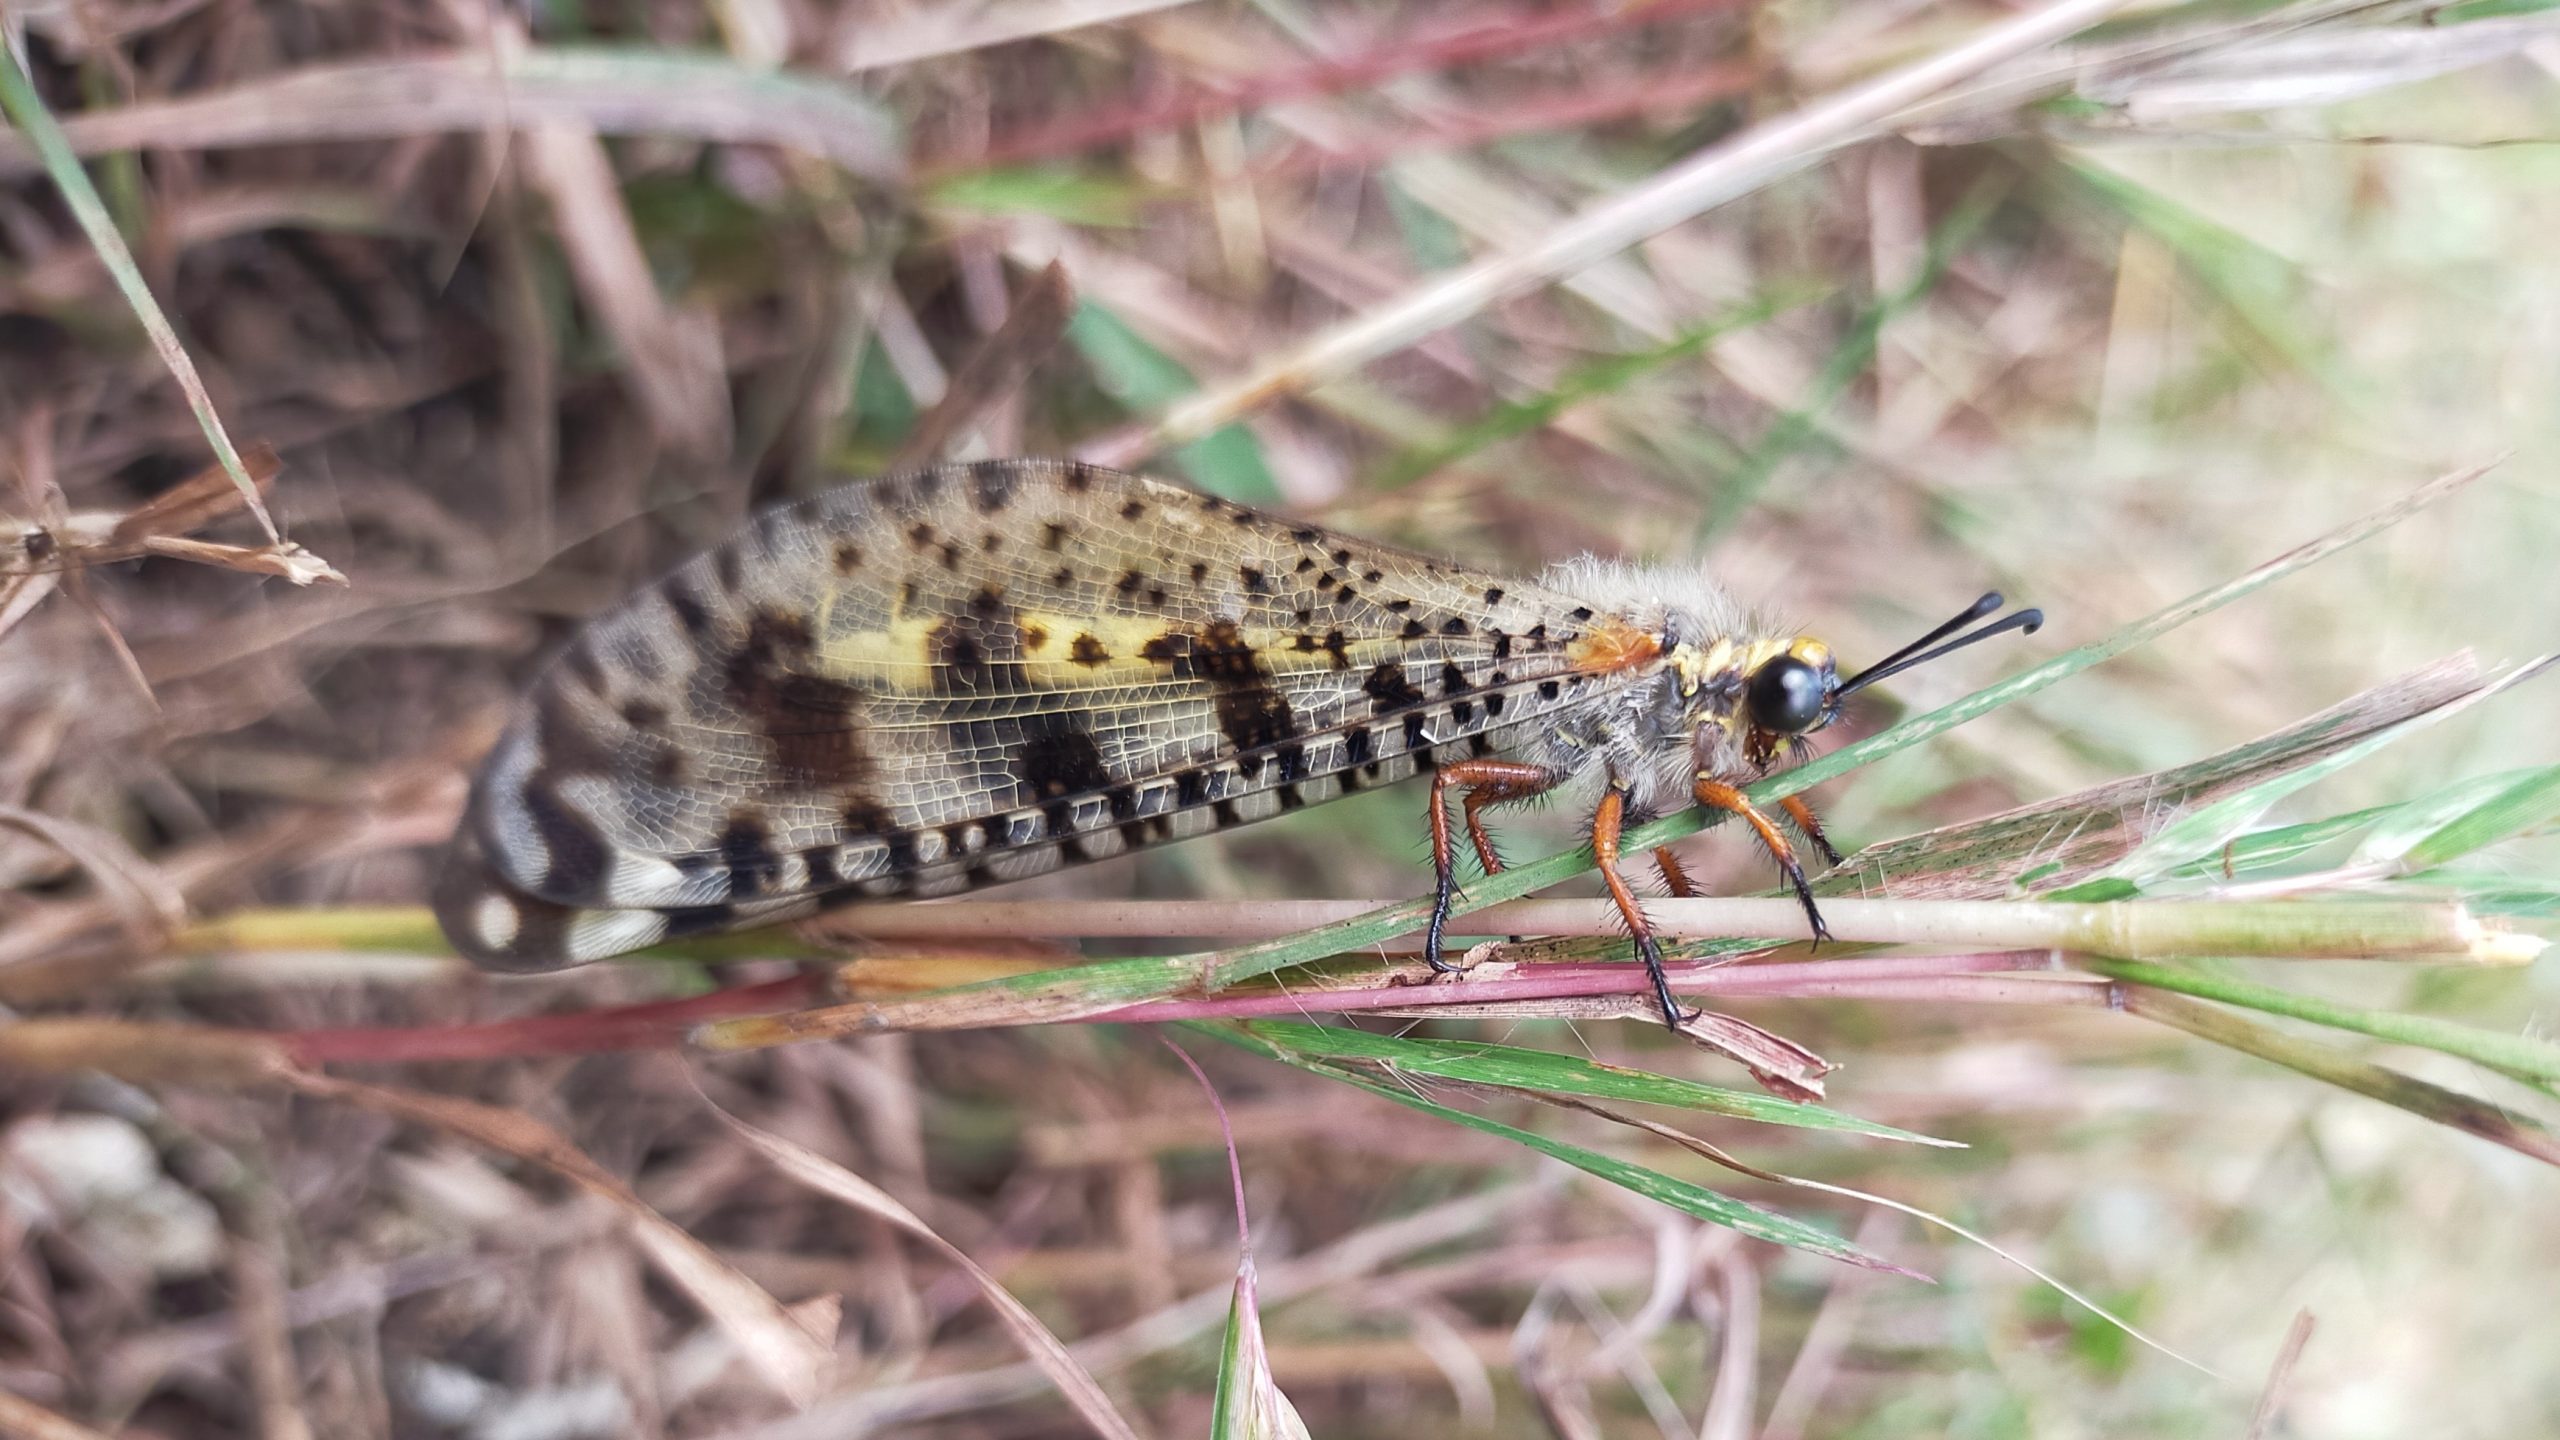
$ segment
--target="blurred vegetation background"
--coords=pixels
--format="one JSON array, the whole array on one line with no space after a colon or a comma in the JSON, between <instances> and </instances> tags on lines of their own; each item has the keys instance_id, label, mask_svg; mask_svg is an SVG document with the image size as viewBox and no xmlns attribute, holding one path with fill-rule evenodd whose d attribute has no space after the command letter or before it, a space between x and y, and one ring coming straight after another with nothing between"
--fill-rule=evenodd
<instances>
[{"instance_id":1,"label":"blurred vegetation background","mask_svg":"<svg viewBox=\"0 0 2560 1440\"><path fill-rule=\"evenodd\" d=\"M1358 532L1521 573L1582 550L1695 562L1855 657L1878 654L1993 585L2052 617L2031 650L2084 643L2463 464L2512 456L2454 501L2172 636L1826 791L1833 834L1863 844L2201 757L2462 649L2501 665L2554 646L2560 442L2560 28L2538 4L2154 3L1963 80L1939 105L1561 275L1379 339L1374 360L1220 410L1199 436L1158 423L1472 262L1537 251L1577 213L1655 184L1701 149L2032 13L2028 6L1668 0L1639 4L721 0L705 6L65 0L0 8L28 98L53 115L234 437L275 448L277 521L352 583L299 589L242 570L260 535L236 512L193 532L239 549L49 568L43 539L0 582L0 1001L16 1012L275 1028L436 1025L691 994L704 970L646 963L502 983L429 950L407 959L313 945L168 958L189 915L417 903L508 698L571 625L772 501L920 458L1084 451ZM1318 1436L2510 1436L2560 1432L2554 1175L2525 1157L2173 1032L2101 1012L1787 1001L1742 1010L1838 1061L1832 1104L1971 1146L1937 1151L1800 1132L1706 1133L1768 1167L1881 1192L1962 1221L2086 1289L2222 1377L2146 1350L1984 1250L1886 1213L1752 1185L1596 1118L1500 1102L1498 1112L1829 1222L1935 1285L1772 1250L1341 1087L1234 1054L1204 1056L1237 1119L1276 1376ZM1234 1238L1216 1124L1186 1073L1142 1031L1065 1028L859 1039L707 1061L669 1051L360 1070L413 1093L484 1100L544 1122L783 1302L842 1297L835 1390L800 1419L738 1357L739 1332L658 1277L615 1206L507 1155L375 1109L237 1085L135 1084L100 1070L0 1071L0 1391L120 1437L1020 1435L1082 1434L944 1263L763 1166L693 1091L897 1194L1071 1339L1110 1336L1104 1385L1148 1434L1204 1433ZM21 536L101 537L211 462L196 421L14 106L0 149L0 506ZM1404 788L1040 883L1029 894L1401 896L1428 888L1418 792ZM2278 818L2401 802L2471 776L2555 763L2548 689L2525 687L2319 783ZM2555 997L2550 963L2517 972L2283 971L2315 993L2538 1035ZM1539 1021L1488 1037L1740 1084L1652 1027ZM1995 647L1895 684L1924 709L2022 663ZM1715 894L1767 883L1753 848L1720 834L1685 849ZM2266 1429L2250 1419L2297 1311L2318 1321ZM2536 834L2476 862L2546 895L2555 847ZM1513 822L1520 854L1564 846L1572 815ZM2395 1051L2411 1074L2474 1088L2472 1066ZM1071 298L1052 346L1038 308L1053 263Z\"/></svg>"}]
</instances>

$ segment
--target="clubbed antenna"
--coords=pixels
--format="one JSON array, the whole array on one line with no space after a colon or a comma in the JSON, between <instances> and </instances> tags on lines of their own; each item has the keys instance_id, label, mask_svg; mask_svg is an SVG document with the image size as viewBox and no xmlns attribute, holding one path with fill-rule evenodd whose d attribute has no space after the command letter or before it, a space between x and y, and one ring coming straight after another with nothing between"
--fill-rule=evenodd
<instances>
[{"instance_id":1,"label":"clubbed antenna","mask_svg":"<svg viewBox=\"0 0 2560 1440\"><path fill-rule=\"evenodd\" d=\"M1871 684L1979 642L2009 632L2034 633L2044 620L2040 609L2031 608L2014 613L1970 633L1946 639L1973 622L2000 609L2005 601L1999 592L1987 592L1959 614L1839 686L1833 697L1835 701Z\"/></svg>"}]
</instances>

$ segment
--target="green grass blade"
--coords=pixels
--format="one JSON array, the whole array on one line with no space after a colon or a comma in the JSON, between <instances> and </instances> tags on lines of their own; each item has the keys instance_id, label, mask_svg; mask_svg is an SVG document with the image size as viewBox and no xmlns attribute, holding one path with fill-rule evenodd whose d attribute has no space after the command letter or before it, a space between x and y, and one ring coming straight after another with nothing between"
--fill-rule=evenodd
<instances>
[{"instance_id":1,"label":"green grass blade","mask_svg":"<svg viewBox=\"0 0 2560 1440\"><path fill-rule=\"evenodd\" d=\"M2145 986L2127 991L2124 1004L2127 1011L2407 1111L2420 1117L2475 1135L2553 1165L2560 1165L2560 1137L2542 1124L2510 1110L2362 1060L2338 1048L2289 1035L2226 1009Z\"/></svg>"},{"instance_id":2,"label":"green grass blade","mask_svg":"<svg viewBox=\"0 0 2560 1440\"><path fill-rule=\"evenodd\" d=\"M2169 871L2195 862L2199 857L2217 854L2256 824L2275 804L2316 782L2358 764L2375 753L2462 712L2529 673L2521 670L2453 702L2423 711L2330 754L2284 772L2175 819L2094 879L2120 879L2138 887L2147 885Z\"/></svg>"},{"instance_id":3,"label":"green grass blade","mask_svg":"<svg viewBox=\"0 0 2560 1440\"><path fill-rule=\"evenodd\" d=\"M2560 1083L2560 1046L2522 1036L2502 1034L2436 1018L2354 1008L2208 971L2089 956L2084 968L2124 981L2452 1055L2536 1084Z\"/></svg>"},{"instance_id":4,"label":"green grass blade","mask_svg":"<svg viewBox=\"0 0 2560 1440\"><path fill-rule=\"evenodd\" d=\"M226 430L184 346L157 303L98 191L8 44L0 42L0 111L26 136L102 264L178 384L219 463L234 482L271 544L283 541Z\"/></svg>"},{"instance_id":5,"label":"green grass blade","mask_svg":"<svg viewBox=\"0 0 2560 1440\"><path fill-rule=\"evenodd\" d=\"M1354 1029L1283 1021L1253 1021L1244 1028L1274 1045L1317 1060L1378 1064L1402 1072L1477 1085L1678 1107L1764 1123L1956 1148L1958 1143L1903 1130L1823 1107L1586 1060L1576 1056L1494 1044L1385 1035Z\"/></svg>"},{"instance_id":6,"label":"green grass blade","mask_svg":"<svg viewBox=\"0 0 2560 1440\"><path fill-rule=\"evenodd\" d=\"M1239 1026L1197 1026L1265 1057L1350 1085L1407 1107L1530 1148L1640 1196L1757 1239L1873 1269L1909 1273L1837 1235L1813 1225L1756 1206L1658 1171L1446 1105L1270 1043Z\"/></svg>"},{"instance_id":7,"label":"green grass blade","mask_svg":"<svg viewBox=\"0 0 2560 1440\"><path fill-rule=\"evenodd\" d=\"M2560 816L2560 765L2516 777L2475 806L2421 838L2398 858L2405 869L2422 872L2443 865L2488 846L2547 826Z\"/></svg>"}]
</instances>

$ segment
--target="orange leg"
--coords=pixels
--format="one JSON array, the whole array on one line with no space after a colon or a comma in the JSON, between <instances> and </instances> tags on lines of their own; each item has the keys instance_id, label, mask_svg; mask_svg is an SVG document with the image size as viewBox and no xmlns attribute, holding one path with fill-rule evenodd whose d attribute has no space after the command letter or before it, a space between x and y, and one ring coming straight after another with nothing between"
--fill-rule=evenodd
<instances>
[{"instance_id":1,"label":"orange leg","mask_svg":"<svg viewBox=\"0 0 2560 1440\"><path fill-rule=\"evenodd\" d=\"M1488 876L1503 868L1478 813L1485 805L1529 798L1553 787L1559 778L1546 767L1526 762L1491 759L1471 759L1446 764L1434 771L1429 816L1436 885L1434 903L1426 934L1425 958L1435 971L1445 973L1456 968L1441 957L1448 914L1455 894L1455 853L1444 793L1453 786L1464 791L1464 816L1470 839Z\"/></svg>"},{"instance_id":2,"label":"orange leg","mask_svg":"<svg viewBox=\"0 0 2560 1440\"><path fill-rule=\"evenodd\" d=\"M1748 823L1779 865L1805 911L1817 941L1830 938L1802 868L1788 842L1771 818L1752 804L1739 788L1703 777L1695 782L1693 793L1699 805L1732 813Z\"/></svg>"},{"instance_id":3,"label":"orange leg","mask_svg":"<svg viewBox=\"0 0 2560 1440\"><path fill-rule=\"evenodd\" d=\"M1676 1032L1684 1016L1669 987L1664 962L1653 930L1618 868L1625 801L1624 792L1613 784L1601 800L1592 820L1592 843L1598 870L1629 929L1644 964L1666 1024Z\"/></svg>"},{"instance_id":4,"label":"orange leg","mask_svg":"<svg viewBox=\"0 0 2560 1440\"><path fill-rule=\"evenodd\" d=\"M1806 838L1810 840L1827 865L1836 866L1841 863L1842 856L1828 840L1821 822L1809 804L1800 796L1790 796L1780 801L1780 806Z\"/></svg>"},{"instance_id":5,"label":"orange leg","mask_svg":"<svg viewBox=\"0 0 2560 1440\"><path fill-rule=\"evenodd\" d=\"M1661 846L1653 850L1653 856L1666 888L1674 898L1690 898L1700 894L1699 888L1688 874L1685 866L1669 846Z\"/></svg>"}]
</instances>

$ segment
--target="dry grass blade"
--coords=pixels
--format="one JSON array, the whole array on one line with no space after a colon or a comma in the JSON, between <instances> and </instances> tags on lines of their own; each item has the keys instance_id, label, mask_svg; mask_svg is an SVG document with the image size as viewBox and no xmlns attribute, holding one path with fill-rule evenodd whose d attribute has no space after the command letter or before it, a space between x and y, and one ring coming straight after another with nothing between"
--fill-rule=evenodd
<instances>
[{"instance_id":1,"label":"dry grass blade","mask_svg":"<svg viewBox=\"0 0 2560 1440\"><path fill-rule=\"evenodd\" d=\"M275 1083L296 1069L290 1042L283 1036L192 1025L164 1024L85 1017L15 1019L0 1025L0 1072L22 1075L73 1075L92 1070L137 1084L181 1084L218 1088L255 1088Z\"/></svg>"},{"instance_id":2,"label":"dry grass blade","mask_svg":"<svg viewBox=\"0 0 2560 1440\"><path fill-rule=\"evenodd\" d=\"M812 1333L802 1319L703 1243L647 1205L624 1184L556 1131L520 1113L466 1100L365 1084L308 1072L293 1072L287 1082L307 1094L352 1105L460 1137L550 1170L615 1207L628 1221L632 1236L669 1281L692 1297L732 1341L742 1359L775 1393L803 1407L822 1394L835 1358L829 1338Z\"/></svg>"},{"instance_id":3,"label":"dry grass blade","mask_svg":"<svg viewBox=\"0 0 2560 1440\"><path fill-rule=\"evenodd\" d=\"M106 1433L81 1424L0 1388L0 1434L16 1440L114 1440Z\"/></svg>"},{"instance_id":4,"label":"dry grass blade","mask_svg":"<svg viewBox=\"0 0 2560 1440\"><path fill-rule=\"evenodd\" d=\"M2271 1366L2244 1440L2265 1440L2282 1413L2295 1369L2311 1338L2315 1327L2315 1317L2309 1309L2297 1313Z\"/></svg>"},{"instance_id":5,"label":"dry grass blade","mask_svg":"<svg viewBox=\"0 0 2560 1440\"><path fill-rule=\"evenodd\" d=\"M1029 373L1046 360L1064 336L1077 302L1064 264L1052 260L1013 298L1002 324L983 339L950 378L943 396L918 421L886 469L901 470L949 457L952 445L991 403L1020 392Z\"/></svg>"},{"instance_id":6,"label":"dry grass blade","mask_svg":"<svg viewBox=\"0 0 2560 1440\"><path fill-rule=\"evenodd\" d=\"M746 1123L703 1095L703 1104L754 1151L792 1181L886 1222L924 1243L965 1274L993 1308L1001 1322L1094 1433L1118 1440L1136 1440L1136 1435L1092 1376L1036 1316L979 1264L888 1193L815 1151Z\"/></svg>"},{"instance_id":7,"label":"dry grass blade","mask_svg":"<svg viewBox=\"0 0 2560 1440\"><path fill-rule=\"evenodd\" d=\"M2094 876L2149 840L2173 818L2337 753L2408 722L2470 701L2493 685L2469 655L2457 655L2379 685L2256 740L2192 763L1868 847L1849 860L1840 888L1919 898L1987 897L2010 893L2023 873L2037 890L2058 890Z\"/></svg>"},{"instance_id":8,"label":"dry grass blade","mask_svg":"<svg viewBox=\"0 0 2560 1440\"><path fill-rule=\"evenodd\" d=\"M727 455L732 427L717 328L707 315L671 306L661 294L603 145L592 130L563 121L532 125L526 138L530 172L550 202L561 243L582 296L620 347L637 391L659 436L682 457L703 464Z\"/></svg>"},{"instance_id":9,"label":"dry grass blade","mask_svg":"<svg viewBox=\"0 0 2560 1440\"><path fill-rule=\"evenodd\" d=\"M127 150L200 149L483 133L497 116L516 126L558 121L617 135L679 135L712 141L776 144L815 154L858 176L893 179L904 166L891 127L875 104L851 88L800 74L760 69L719 58L637 50L529 48L507 56L465 51L415 58L309 65L212 95L147 103L72 118L61 126L68 155L93 156ZM39 161L35 147L0 136L0 179L26 171Z\"/></svg>"},{"instance_id":10,"label":"dry grass blade","mask_svg":"<svg viewBox=\"0 0 2560 1440\"><path fill-rule=\"evenodd\" d=\"M1189 4L1192 0L1017 0L998 9L970 6L926 7L884 14L862 9L850 11L841 23L841 37L830 56L833 68L846 74L898 66L1045 35L1054 35Z\"/></svg>"},{"instance_id":11,"label":"dry grass blade","mask_svg":"<svg viewBox=\"0 0 2560 1440\"><path fill-rule=\"evenodd\" d=\"M1729 137L1539 233L1531 244L1460 267L1309 338L1238 378L1212 387L1174 407L1141 439L1092 458L1120 464L1198 439L1279 396L1314 388L1469 315L1500 298L1567 276L1657 233L1812 165L1842 147L1889 131L1897 115L2002 62L2072 35L2121 8L2124 0L2058 0L1990 27L1957 46Z\"/></svg>"}]
</instances>

